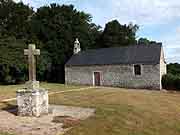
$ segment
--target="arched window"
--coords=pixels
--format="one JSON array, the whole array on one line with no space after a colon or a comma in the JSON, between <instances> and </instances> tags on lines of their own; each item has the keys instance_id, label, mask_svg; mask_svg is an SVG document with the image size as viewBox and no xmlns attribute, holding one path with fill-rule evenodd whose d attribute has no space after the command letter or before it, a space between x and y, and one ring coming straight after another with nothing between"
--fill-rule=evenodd
<instances>
[{"instance_id":1,"label":"arched window","mask_svg":"<svg viewBox=\"0 0 180 135\"><path fill-rule=\"evenodd\" d=\"M141 75L141 65L134 65L134 71L135 75Z\"/></svg>"}]
</instances>

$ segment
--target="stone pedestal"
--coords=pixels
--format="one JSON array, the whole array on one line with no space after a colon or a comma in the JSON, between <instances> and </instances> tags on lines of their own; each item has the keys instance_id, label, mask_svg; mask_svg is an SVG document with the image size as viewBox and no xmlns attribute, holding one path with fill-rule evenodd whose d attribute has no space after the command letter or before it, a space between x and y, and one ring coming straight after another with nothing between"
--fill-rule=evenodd
<instances>
[{"instance_id":1,"label":"stone pedestal","mask_svg":"<svg viewBox=\"0 0 180 135\"><path fill-rule=\"evenodd\" d=\"M21 89L23 90L18 90L17 93L17 99L18 111L18 115L21 116L33 116L38 117L45 114L48 114L48 91L47 91L43 89L37 89L33 90L27 89Z\"/></svg>"},{"instance_id":2,"label":"stone pedestal","mask_svg":"<svg viewBox=\"0 0 180 135\"><path fill-rule=\"evenodd\" d=\"M33 89L31 90L39 89L40 88L39 81L27 81L29 82L25 82L27 83L25 84L28 90L29 89Z\"/></svg>"}]
</instances>

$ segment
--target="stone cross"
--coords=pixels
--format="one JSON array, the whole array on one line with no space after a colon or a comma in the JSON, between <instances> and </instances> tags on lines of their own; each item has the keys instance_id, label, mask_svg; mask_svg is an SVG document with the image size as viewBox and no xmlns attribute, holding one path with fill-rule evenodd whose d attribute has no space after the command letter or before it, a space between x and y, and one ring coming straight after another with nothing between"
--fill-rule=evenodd
<instances>
[{"instance_id":1,"label":"stone cross","mask_svg":"<svg viewBox=\"0 0 180 135\"><path fill-rule=\"evenodd\" d=\"M39 86L38 87L39 83L39 82L36 81L36 60L35 55L40 55L40 51L38 48L37 50L34 44L29 44L28 49L25 49L24 51L24 55L28 55L29 72L29 81L27 85L28 85L28 88L33 89L37 86L38 88Z\"/></svg>"}]
</instances>

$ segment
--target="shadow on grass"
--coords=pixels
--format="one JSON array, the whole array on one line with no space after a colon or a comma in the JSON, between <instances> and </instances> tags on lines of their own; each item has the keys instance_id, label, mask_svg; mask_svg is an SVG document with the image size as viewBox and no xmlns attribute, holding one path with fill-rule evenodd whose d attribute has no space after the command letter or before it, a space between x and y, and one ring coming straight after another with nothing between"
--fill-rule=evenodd
<instances>
[{"instance_id":1,"label":"shadow on grass","mask_svg":"<svg viewBox=\"0 0 180 135\"><path fill-rule=\"evenodd\" d=\"M15 115L17 115L18 108L17 105L15 105L11 103L5 102L1 102L3 106L6 106L0 109L1 110L6 111Z\"/></svg>"}]
</instances>

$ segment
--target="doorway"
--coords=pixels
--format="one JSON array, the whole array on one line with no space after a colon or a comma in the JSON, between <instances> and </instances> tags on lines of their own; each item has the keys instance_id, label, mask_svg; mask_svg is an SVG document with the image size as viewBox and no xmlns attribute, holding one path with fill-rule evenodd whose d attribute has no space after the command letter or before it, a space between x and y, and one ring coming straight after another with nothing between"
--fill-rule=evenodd
<instances>
[{"instance_id":1,"label":"doorway","mask_svg":"<svg viewBox=\"0 0 180 135\"><path fill-rule=\"evenodd\" d=\"M101 77L100 72L94 72L94 85L96 86L100 86L101 84Z\"/></svg>"}]
</instances>

